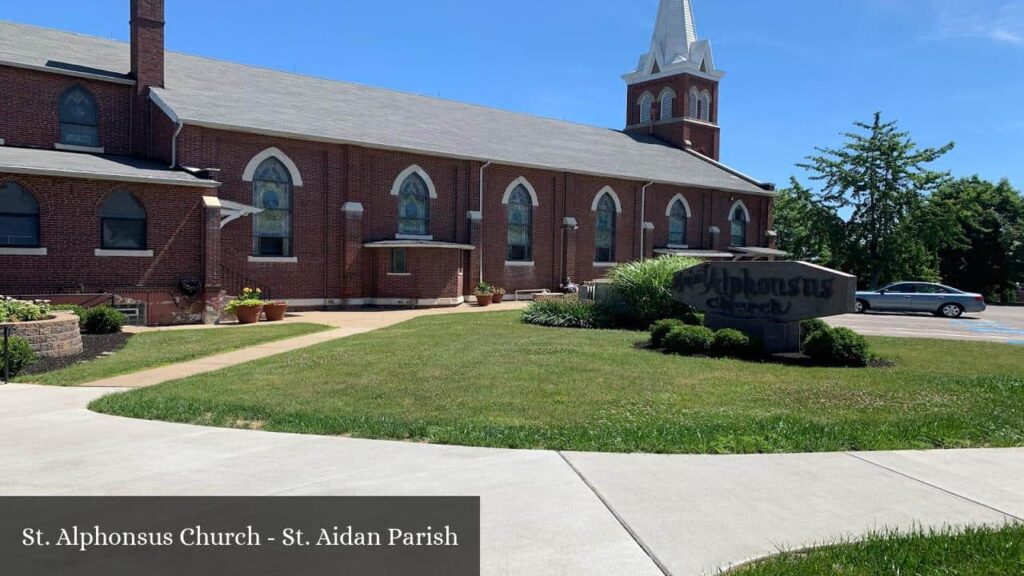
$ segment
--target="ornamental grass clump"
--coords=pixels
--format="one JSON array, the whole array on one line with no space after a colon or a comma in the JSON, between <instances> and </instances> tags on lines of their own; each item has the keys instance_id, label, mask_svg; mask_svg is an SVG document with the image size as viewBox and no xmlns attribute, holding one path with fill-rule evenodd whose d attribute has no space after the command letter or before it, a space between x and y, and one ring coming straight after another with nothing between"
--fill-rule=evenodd
<instances>
[{"instance_id":1,"label":"ornamental grass clump","mask_svg":"<svg viewBox=\"0 0 1024 576\"><path fill-rule=\"evenodd\" d=\"M611 323L608 312L601 304L586 300L581 300L576 296L567 296L562 298L544 300L532 302L523 313L523 319L525 323L548 327L593 329L609 327Z\"/></svg>"},{"instance_id":2,"label":"ornamental grass clump","mask_svg":"<svg viewBox=\"0 0 1024 576\"><path fill-rule=\"evenodd\" d=\"M613 291L622 304L629 317L625 319L628 324L641 327L646 327L663 318L677 318L690 311L685 305L676 302L673 297L673 283L675 274L700 263L698 259L676 256L665 256L616 266L609 274Z\"/></svg>"},{"instance_id":3,"label":"ornamental grass clump","mask_svg":"<svg viewBox=\"0 0 1024 576\"><path fill-rule=\"evenodd\" d=\"M47 318L49 310L49 302L44 300L32 300L34 301L20 300L9 297L0 296L0 322L28 322L42 320Z\"/></svg>"}]
</instances>

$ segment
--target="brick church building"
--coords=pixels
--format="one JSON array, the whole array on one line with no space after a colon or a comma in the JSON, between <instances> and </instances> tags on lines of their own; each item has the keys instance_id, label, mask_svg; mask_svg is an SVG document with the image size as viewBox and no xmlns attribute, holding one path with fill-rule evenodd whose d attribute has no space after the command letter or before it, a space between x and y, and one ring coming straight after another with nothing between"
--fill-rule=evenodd
<instances>
[{"instance_id":1,"label":"brick church building","mask_svg":"<svg viewBox=\"0 0 1024 576\"><path fill-rule=\"evenodd\" d=\"M601 278L614 264L671 253L711 258L774 258L772 223L773 188L719 163L718 90L723 73L716 68L709 41L697 37L690 0L662 0L651 44L634 71L626 74L626 129L591 127L416 95L292 74L165 51L164 0L131 0L130 44L0 21L0 294L51 298L58 302L112 302L135 311L150 325L215 319L221 297L252 285L296 307L456 305L472 299L473 287L482 280L508 289L557 289L570 278L578 283Z\"/></svg>"}]
</instances>

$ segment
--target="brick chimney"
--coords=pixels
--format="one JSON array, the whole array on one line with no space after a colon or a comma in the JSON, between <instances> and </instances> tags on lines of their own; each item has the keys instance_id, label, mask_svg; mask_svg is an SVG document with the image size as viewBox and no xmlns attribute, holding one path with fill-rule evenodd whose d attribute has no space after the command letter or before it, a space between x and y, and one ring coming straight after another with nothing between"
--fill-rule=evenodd
<instances>
[{"instance_id":1,"label":"brick chimney","mask_svg":"<svg viewBox=\"0 0 1024 576\"><path fill-rule=\"evenodd\" d=\"M136 91L141 94L147 94L149 86L164 87L164 29L165 25L164 0L131 0L131 75L136 81Z\"/></svg>"}]
</instances>

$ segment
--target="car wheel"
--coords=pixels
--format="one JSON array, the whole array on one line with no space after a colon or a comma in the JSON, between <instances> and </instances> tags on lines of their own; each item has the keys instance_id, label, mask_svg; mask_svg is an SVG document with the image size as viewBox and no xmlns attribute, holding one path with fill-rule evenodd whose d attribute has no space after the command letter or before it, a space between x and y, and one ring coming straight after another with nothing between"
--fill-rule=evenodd
<instances>
[{"instance_id":1,"label":"car wheel","mask_svg":"<svg viewBox=\"0 0 1024 576\"><path fill-rule=\"evenodd\" d=\"M964 313L964 309L960 305L952 303L949 303L944 305L940 308L939 313L940 315L946 318L958 318Z\"/></svg>"},{"instance_id":2,"label":"car wheel","mask_svg":"<svg viewBox=\"0 0 1024 576\"><path fill-rule=\"evenodd\" d=\"M869 305L866 301L858 299L855 304L855 312L859 314L865 313L869 309Z\"/></svg>"}]
</instances>

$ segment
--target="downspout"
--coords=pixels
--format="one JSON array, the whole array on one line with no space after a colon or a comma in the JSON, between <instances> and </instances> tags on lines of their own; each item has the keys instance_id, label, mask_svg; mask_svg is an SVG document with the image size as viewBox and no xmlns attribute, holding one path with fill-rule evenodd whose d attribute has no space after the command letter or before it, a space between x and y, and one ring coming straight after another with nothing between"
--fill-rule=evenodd
<instances>
[{"instance_id":1,"label":"downspout","mask_svg":"<svg viewBox=\"0 0 1024 576\"><path fill-rule=\"evenodd\" d=\"M640 259L641 261L645 260L646 255L645 244L645 222L646 224L645 215L646 193L648 188L654 184L654 182L650 181L643 186L641 190L641 200L640 223Z\"/></svg>"},{"instance_id":2,"label":"downspout","mask_svg":"<svg viewBox=\"0 0 1024 576\"><path fill-rule=\"evenodd\" d=\"M479 171L479 198L478 205L480 216L480 230L479 281L484 283L484 271L483 262L484 243L482 231L483 223L484 192L485 188L484 171L493 164L493 161L488 161L482 165Z\"/></svg>"},{"instance_id":3,"label":"downspout","mask_svg":"<svg viewBox=\"0 0 1024 576\"><path fill-rule=\"evenodd\" d=\"M177 144L178 138L184 126L184 122L178 119L176 128L172 138L171 149L171 159L170 168L173 169L177 167Z\"/></svg>"}]
</instances>

